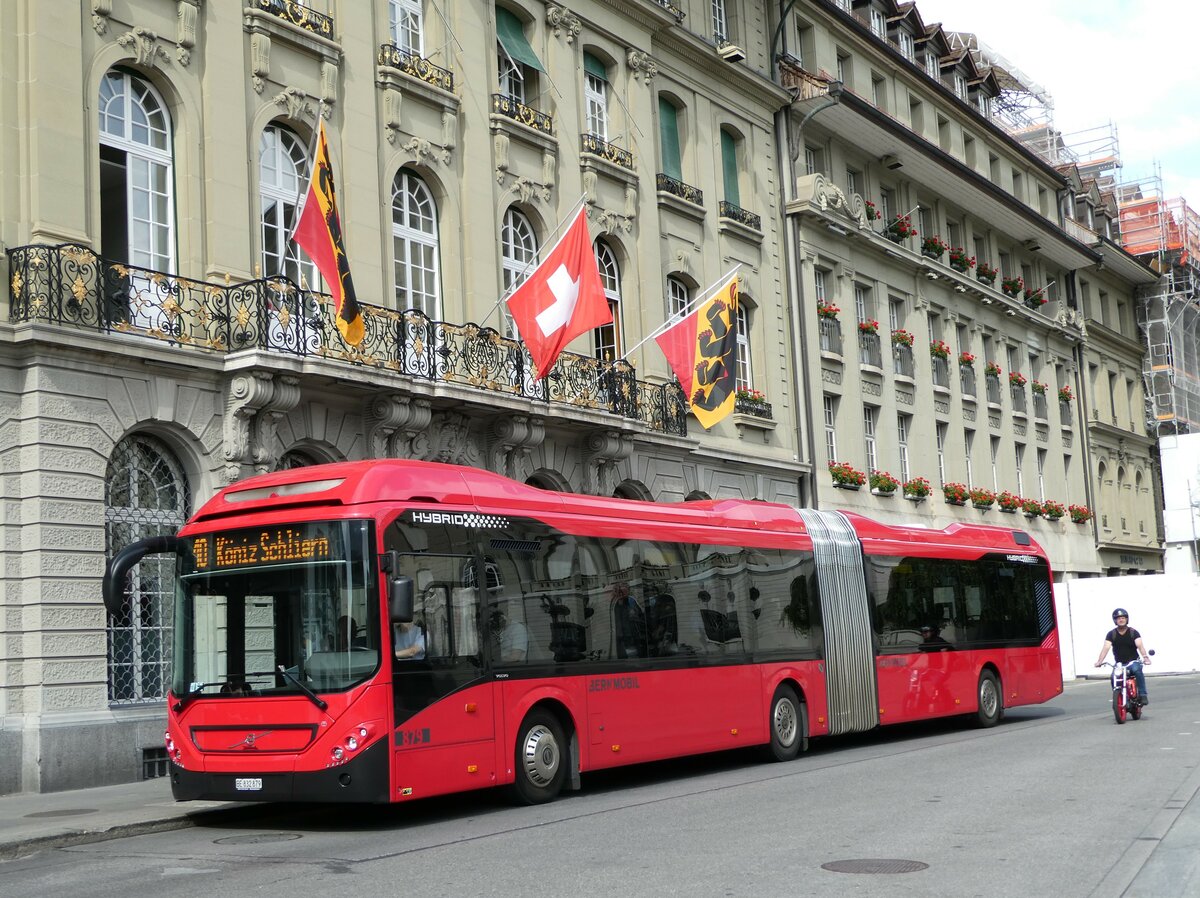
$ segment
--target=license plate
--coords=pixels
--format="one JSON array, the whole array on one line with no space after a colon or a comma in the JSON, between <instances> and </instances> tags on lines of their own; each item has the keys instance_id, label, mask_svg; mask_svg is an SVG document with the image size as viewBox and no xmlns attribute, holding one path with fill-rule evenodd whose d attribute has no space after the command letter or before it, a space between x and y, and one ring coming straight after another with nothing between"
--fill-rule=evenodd
<instances>
[{"instance_id":1,"label":"license plate","mask_svg":"<svg viewBox=\"0 0 1200 898\"><path fill-rule=\"evenodd\" d=\"M260 791L263 786L263 780L259 777L253 778L235 778L235 789L238 791Z\"/></svg>"}]
</instances>

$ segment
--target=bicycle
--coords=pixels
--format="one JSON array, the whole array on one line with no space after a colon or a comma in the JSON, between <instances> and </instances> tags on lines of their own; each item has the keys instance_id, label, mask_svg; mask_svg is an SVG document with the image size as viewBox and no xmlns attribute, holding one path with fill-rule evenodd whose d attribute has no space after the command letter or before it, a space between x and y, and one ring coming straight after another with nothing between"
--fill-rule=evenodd
<instances>
[{"instance_id":1,"label":"bicycle","mask_svg":"<svg viewBox=\"0 0 1200 898\"><path fill-rule=\"evenodd\" d=\"M1128 716L1132 716L1134 720L1140 720L1142 713L1142 705L1139 700L1136 677L1129 673L1127 664L1114 661L1105 662L1105 666L1113 667L1111 678L1113 692L1112 699L1112 706L1115 719L1118 725L1123 724ZM1151 656L1155 654L1154 650L1150 650L1146 653Z\"/></svg>"}]
</instances>

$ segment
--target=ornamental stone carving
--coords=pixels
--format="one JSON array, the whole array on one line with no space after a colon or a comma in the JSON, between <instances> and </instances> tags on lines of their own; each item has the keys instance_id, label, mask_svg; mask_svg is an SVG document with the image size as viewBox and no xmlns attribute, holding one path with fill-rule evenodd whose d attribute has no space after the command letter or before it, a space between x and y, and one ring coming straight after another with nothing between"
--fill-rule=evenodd
<instances>
[{"instance_id":1,"label":"ornamental stone carving","mask_svg":"<svg viewBox=\"0 0 1200 898\"><path fill-rule=\"evenodd\" d=\"M93 27L98 35L103 35L107 32L108 24L108 19L111 14L112 8L112 0L92 0L92 21Z\"/></svg>"},{"instance_id":2,"label":"ornamental stone carving","mask_svg":"<svg viewBox=\"0 0 1200 898\"><path fill-rule=\"evenodd\" d=\"M822 173L799 177L796 183L796 200L822 212L836 211L856 227L866 229L870 227L865 201L857 192L848 195Z\"/></svg>"},{"instance_id":3,"label":"ornamental stone carving","mask_svg":"<svg viewBox=\"0 0 1200 898\"><path fill-rule=\"evenodd\" d=\"M547 23L551 26L552 32L556 37L563 37L567 44L571 44L581 32L581 23L577 16L562 7L549 5L547 9Z\"/></svg>"},{"instance_id":4,"label":"ornamental stone carving","mask_svg":"<svg viewBox=\"0 0 1200 898\"><path fill-rule=\"evenodd\" d=\"M586 436L583 442L583 492L595 495L612 495L618 482L618 464L629 458L633 450L633 435L611 431L593 431Z\"/></svg>"},{"instance_id":5,"label":"ornamental stone carving","mask_svg":"<svg viewBox=\"0 0 1200 898\"><path fill-rule=\"evenodd\" d=\"M250 35L252 85L256 93L261 94L265 86L265 79L269 76L270 70L271 42L269 35L263 33L255 32Z\"/></svg>"},{"instance_id":6,"label":"ornamental stone carving","mask_svg":"<svg viewBox=\"0 0 1200 898\"><path fill-rule=\"evenodd\" d=\"M449 164L451 155L449 150L439 146L424 138L414 137L398 148L408 155L408 162L412 163L431 162L439 162L443 164Z\"/></svg>"},{"instance_id":7,"label":"ornamental stone carving","mask_svg":"<svg viewBox=\"0 0 1200 898\"><path fill-rule=\"evenodd\" d=\"M525 480L532 471L531 458L532 450L542 445L546 433L542 419L517 415L494 419L490 430L489 469L514 479Z\"/></svg>"},{"instance_id":8,"label":"ornamental stone carving","mask_svg":"<svg viewBox=\"0 0 1200 898\"><path fill-rule=\"evenodd\" d=\"M402 458L415 457L414 441L429 425L432 415L430 402L413 397L393 394L376 396L368 402L364 414L364 420L368 451L373 458Z\"/></svg>"},{"instance_id":9,"label":"ornamental stone carving","mask_svg":"<svg viewBox=\"0 0 1200 898\"><path fill-rule=\"evenodd\" d=\"M312 106L308 101L308 95L303 91L289 86L275 96L272 101L277 106L286 110L287 117L294 121L300 121L304 119L316 119Z\"/></svg>"},{"instance_id":10,"label":"ornamental stone carving","mask_svg":"<svg viewBox=\"0 0 1200 898\"><path fill-rule=\"evenodd\" d=\"M634 73L642 78L644 84L649 85L657 73L657 67L650 55L630 47L627 51L627 62L629 67Z\"/></svg>"},{"instance_id":11,"label":"ornamental stone carving","mask_svg":"<svg viewBox=\"0 0 1200 898\"><path fill-rule=\"evenodd\" d=\"M394 87L386 87L383 92L383 122L386 140L395 147L400 137L402 121L401 117L403 101L402 91Z\"/></svg>"},{"instance_id":12,"label":"ornamental stone carving","mask_svg":"<svg viewBox=\"0 0 1200 898\"><path fill-rule=\"evenodd\" d=\"M222 473L225 484L252 473L264 473L276 467L280 454L277 432L278 419L298 406L301 394L298 378L283 376L276 377L265 371L255 371L232 378L227 393L223 427L224 443L223 455L225 464Z\"/></svg>"},{"instance_id":13,"label":"ornamental stone carving","mask_svg":"<svg viewBox=\"0 0 1200 898\"><path fill-rule=\"evenodd\" d=\"M190 65L191 51L196 42L198 13L201 0L178 0L177 8L176 56L179 63L184 66Z\"/></svg>"},{"instance_id":14,"label":"ornamental stone carving","mask_svg":"<svg viewBox=\"0 0 1200 898\"><path fill-rule=\"evenodd\" d=\"M169 62L170 58L166 51L159 45L157 32L138 27L123 34L116 39L116 43L124 49L132 53L135 60L138 64L147 66L160 67L160 62Z\"/></svg>"}]
</instances>

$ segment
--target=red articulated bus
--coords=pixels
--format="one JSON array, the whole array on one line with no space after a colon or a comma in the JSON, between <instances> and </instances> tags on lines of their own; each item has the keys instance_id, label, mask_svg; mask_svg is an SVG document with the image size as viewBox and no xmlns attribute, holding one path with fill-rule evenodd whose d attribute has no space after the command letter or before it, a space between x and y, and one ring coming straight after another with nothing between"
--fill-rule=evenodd
<instances>
[{"instance_id":1,"label":"red articulated bus","mask_svg":"<svg viewBox=\"0 0 1200 898\"><path fill-rule=\"evenodd\" d=\"M528 803L549 800L590 770L757 744L779 761L795 758L813 737L868 730L880 725L967 713L989 727L1011 706L1045 702L1063 689L1049 565L1044 552L1021 530L956 524L943 530L885 526L854 515L735 500L662 504L542 491L482 470L415 461L379 460L306 467L252 478L222 489L175 536L146 539L118 553L105 575L105 602L118 611L131 567L150 553L176 553L173 675L165 740L176 799L391 802L506 784Z\"/></svg>"}]
</instances>

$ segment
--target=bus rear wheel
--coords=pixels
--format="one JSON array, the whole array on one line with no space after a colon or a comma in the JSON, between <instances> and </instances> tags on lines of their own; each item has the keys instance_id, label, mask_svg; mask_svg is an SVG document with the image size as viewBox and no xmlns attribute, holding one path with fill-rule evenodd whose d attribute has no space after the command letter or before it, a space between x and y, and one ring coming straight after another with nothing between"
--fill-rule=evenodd
<instances>
[{"instance_id":1,"label":"bus rear wheel","mask_svg":"<svg viewBox=\"0 0 1200 898\"><path fill-rule=\"evenodd\" d=\"M986 670L981 673L977 689L978 705L976 721L979 726L985 728L995 726L1000 720L1003 714L1003 701L999 683L994 673Z\"/></svg>"},{"instance_id":2,"label":"bus rear wheel","mask_svg":"<svg viewBox=\"0 0 1200 898\"><path fill-rule=\"evenodd\" d=\"M771 703L770 726L770 757L777 761L789 761L795 759L804 748L807 737L807 721L806 706L800 702L795 690L786 685L781 685L776 689Z\"/></svg>"},{"instance_id":3,"label":"bus rear wheel","mask_svg":"<svg viewBox=\"0 0 1200 898\"><path fill-rule=\"evenodd\" d=\"M567 773L567 745L561 725L555 717L545 710L535 709L528 714L522 722L515 748L515 780L513 786L515 795L524 804L539 804L554 799L562 789Z\"/></svg>"}]
</instances>

